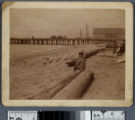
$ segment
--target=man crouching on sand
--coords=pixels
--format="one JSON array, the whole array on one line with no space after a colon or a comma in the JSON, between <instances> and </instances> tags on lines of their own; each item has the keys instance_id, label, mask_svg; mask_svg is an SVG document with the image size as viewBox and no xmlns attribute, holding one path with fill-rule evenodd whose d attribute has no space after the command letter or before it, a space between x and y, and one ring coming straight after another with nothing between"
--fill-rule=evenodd
<instances>
[{"instance_id":1,"label":"man crouching on sand","mask_svg":"<svg viewBox=\"0 0 135 120\"><path fill-rule=\"evenodd\" d=\"M79 52L79 56L76 61L75 63L74 70L74 71L78 70L82 70L81 71L85 69L85 67L86 59L83 52Z\"/></svg>"}]
</instances>

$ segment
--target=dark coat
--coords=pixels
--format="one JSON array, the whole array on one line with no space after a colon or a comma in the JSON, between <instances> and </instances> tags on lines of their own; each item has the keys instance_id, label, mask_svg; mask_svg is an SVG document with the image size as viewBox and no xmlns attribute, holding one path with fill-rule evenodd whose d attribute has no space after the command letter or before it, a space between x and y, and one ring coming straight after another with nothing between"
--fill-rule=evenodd
<instances>
[{"instance_id":1,"label":"dark coat","mask_svg":"<svg viewBox=\"0 0 135 120\"><path fill-rule=\"evenodd\" d=\"M84 70L86 65L85 66L86 62L86 58L82 56L81 57L79 56L75 63L74 70L74 71L79 70Z\"/></svg>"}]
</instances>

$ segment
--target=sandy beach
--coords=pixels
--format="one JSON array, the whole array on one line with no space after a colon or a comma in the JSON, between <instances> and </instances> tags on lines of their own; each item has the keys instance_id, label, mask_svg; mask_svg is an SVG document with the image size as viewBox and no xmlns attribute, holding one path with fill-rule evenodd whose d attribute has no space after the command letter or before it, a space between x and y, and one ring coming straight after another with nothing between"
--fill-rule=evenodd
<instances>
[{"instance_id":1,"label":"sandy beach","mask_svg":"<svg viewBox=\"0 0 135 120\"><path fill-rule=\"evenodd\" d=\"M39 99L41 100L48 99L43 96L50 91L48 89L54 86L61 81L66 78L74 72L72 67L68 67L66 63L68 61L73 58L75 58L78 56L78 52L82 51L91 51L101 47L93 44L89 45L73 46L51 45L10 45L10 99L22 100L29 99ZM112 50L104 50L91 57L87 59L86 64L86 69L91 71L94 72L94 79L92 83L87 90L80 99L109 100L109 99L114 100L112 99L119 100L124 99L125 95L125 62L119 63L115 63L116 60L120 58L113 54L112 55Z\"/></svg>"}]
</instances>

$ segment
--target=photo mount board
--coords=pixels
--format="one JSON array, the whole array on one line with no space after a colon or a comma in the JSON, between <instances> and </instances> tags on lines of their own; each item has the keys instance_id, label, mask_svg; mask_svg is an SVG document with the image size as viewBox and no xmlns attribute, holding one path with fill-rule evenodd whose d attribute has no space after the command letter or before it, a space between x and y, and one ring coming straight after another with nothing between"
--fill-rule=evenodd
<instances>
[{"instance_id":1,"label":"photo mount board","mask_svg":"<svg viewBox=\"0 0 135 120\"><path fill-rule=\"evenodd\" d=\"M133 7L131 3L129 2L79 2L4 2L2 7L2 101L3 105L8 106L46 106L69 107L67 106L76 107L90 107L88 106L97 107L128 107L132 105L133 103ZM10 10L11 8L22 9L28 8L53 9L80 9L121 9L125 10L125 33L126 49L126 53L125 60L126 58L125 71L126 69L125 78L125 100L10 100L9 98L10 88L9 67L9 62L10 64L9 58L10 58L9 54L10 50L9 51L10 41Z\"/></svg>"}]
</instances>

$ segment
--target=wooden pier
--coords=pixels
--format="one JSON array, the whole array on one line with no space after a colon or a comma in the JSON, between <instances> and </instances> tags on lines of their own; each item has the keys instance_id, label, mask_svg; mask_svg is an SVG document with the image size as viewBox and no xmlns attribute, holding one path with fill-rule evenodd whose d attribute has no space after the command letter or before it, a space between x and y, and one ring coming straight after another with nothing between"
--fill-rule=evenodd
<instances>
[{"instance_id":1,"label":"wooden pier","mask_svg":"<svg viewBox=\"0 0 135 120\"><path fill-rule=\"evenodd\" d=\"M11 44L26 44L41 45L82 45L94 43L102 43L107 42L111 42L114 40L107 40L95 39L97 40L93 39L78 39L80 38L76 39L78 38L74 39L47 39L49 38L44 39L46 38L42 39L44 38L38 39L40 38L30 39L25 39L15 38L11 38L10 41Z\"/></svg>"}]
</instances>

